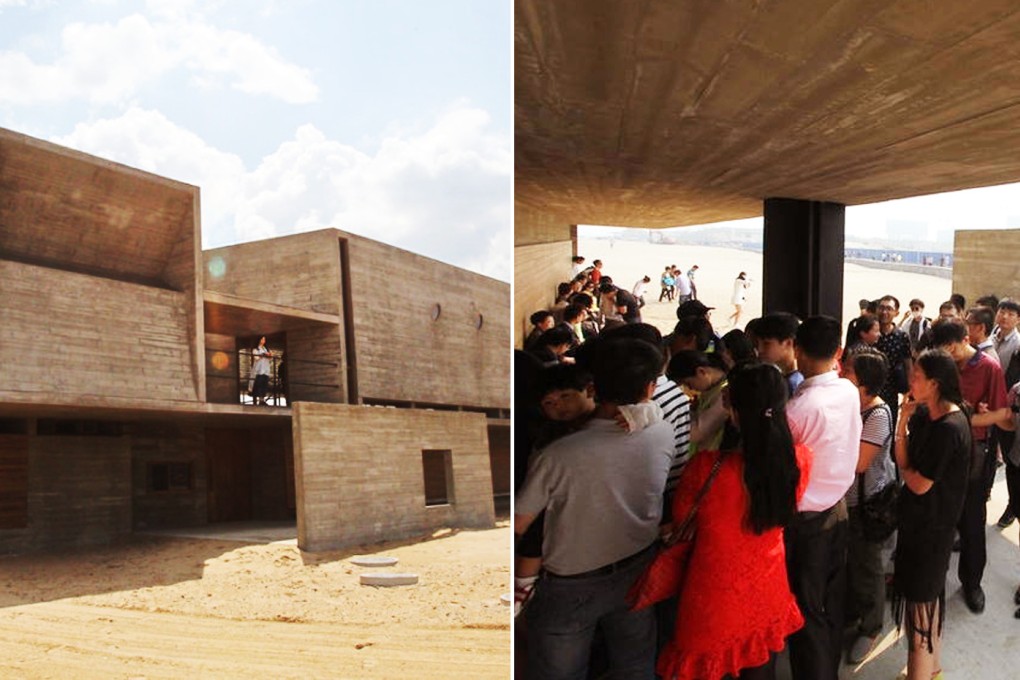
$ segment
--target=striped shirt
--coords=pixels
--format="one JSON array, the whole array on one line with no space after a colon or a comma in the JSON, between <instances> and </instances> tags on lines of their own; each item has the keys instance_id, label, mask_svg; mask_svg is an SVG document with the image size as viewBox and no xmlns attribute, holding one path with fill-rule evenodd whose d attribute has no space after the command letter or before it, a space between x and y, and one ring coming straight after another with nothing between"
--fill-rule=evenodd
<instances>
[{"instance_id":1,"label":"striped shirt","mask_svg":"<svg viewBox=\"0 0 1020 680\"><path fill-rule=\"evenodd\" d=\"M690 432L691 424L690 401L685 392L673 381L662 375L657 380L652 399L662 409L665 421L673 426L674 457L670 467L665 489L667 493L673 491L681 472L690 458Z\"/></svg>"}]
</instances>

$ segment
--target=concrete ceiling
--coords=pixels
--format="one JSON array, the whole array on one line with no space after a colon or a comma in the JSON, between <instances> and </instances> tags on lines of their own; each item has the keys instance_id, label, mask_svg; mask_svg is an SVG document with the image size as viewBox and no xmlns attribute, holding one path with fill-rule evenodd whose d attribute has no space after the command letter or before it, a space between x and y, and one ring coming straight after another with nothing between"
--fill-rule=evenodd
<instances>
[{"instance_id":1,"label":"concrete ceiling","mask_svg":"<svg viewBox=\"0 0 1020 680\"><path fill-rule=\"evenodd\" d=\"M518 203L546 211L569 223L659 227L696 224L760 215L765 196L832 201L852 205L1020 180L1020 4L1012 0L984 0L972 3L937 0L515 0L515 193Z\"/></svg>"},{"instance_id":2,"label":"concrete ceiling","mask_svg":"<svg viewBox=\"0 0 1020 680\"><path fill-rule=\"evenodd\" d=\"M153 285L171 285L166 270L173 259L194 248L197 188L5 130L0 129L0 257Z\"/></svg>"},{"instance_id":3,"label":"concrete ceiling","mask_svg":"<svg viewBox=\"0 0 1020 680\"><path fill-rule=\"evenodd\" d=\"M340 321L339 316L320 313L242 298L207 290L204 293L204 324L205 332L231 336L235 337L269 335L313 324L322 324L339 327Z\"/></svg>"}]
</instances>

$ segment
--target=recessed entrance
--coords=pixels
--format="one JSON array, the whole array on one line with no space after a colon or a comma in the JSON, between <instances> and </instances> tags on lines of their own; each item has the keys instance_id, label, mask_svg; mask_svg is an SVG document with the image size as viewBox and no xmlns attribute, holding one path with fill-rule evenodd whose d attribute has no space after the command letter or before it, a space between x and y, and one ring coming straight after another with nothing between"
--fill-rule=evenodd
<instances>
[{"instance_id":1,"label":"recessed entrance","mask_svg":"<svg viewBox=\"0 0 1020 680\"><path fill-rule=\"evenodd\" d=\"M232 429L209 428L206 432L206 454L208 469L208 522L260 520L283 520L295 518L293 458L290 429L285 428Z\"/></svg>"}]
</instances>

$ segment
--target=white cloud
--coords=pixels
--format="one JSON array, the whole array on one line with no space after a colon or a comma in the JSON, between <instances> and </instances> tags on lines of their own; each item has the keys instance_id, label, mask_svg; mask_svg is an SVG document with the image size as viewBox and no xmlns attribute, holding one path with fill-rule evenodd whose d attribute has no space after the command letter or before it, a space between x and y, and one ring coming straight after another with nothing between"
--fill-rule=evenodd
<instances>
[{"instance_id":1,"label":"white cloud","mask_svg":"<svg viewBox=\"0 0 1020 680\"><path fill-rule=\"evenodd\" d=\"M212 247L329 227L356 233L497 278L509 281L512 220L511 181L512 159L510 136L490 133L487 113L460 103L445 113L428 130L392 132L372 156L328 137L313 125L305 125L255 168L247 171L239 157L213 148L195 134L177 126L157 112L133 108L119 118L78 125L71 134L53 141L199 186L202 191L204 247Z\"/></svg>"},{"instance_id":2,"label":"white cloud","mask_svg":"<svg viewBox=\"0 0 1020 680\"><path fill-rule=\"evenodd\" d=\"M37 63L22 52L0 51L0 102L25 105L83 99L98 103L125 103L143 87L174 70L184 69L207 87L228 86L246 93L276 97L290 103L305 103L317 100L318 89L308 70L287 61L274 49L248 34L214 27L200 18L185 18L190 3L163 2L155 23L138 13L125 17L115 23L74 23L65 27L61 35L61 51L52 63Z\"/></svg>"}]
</instances>

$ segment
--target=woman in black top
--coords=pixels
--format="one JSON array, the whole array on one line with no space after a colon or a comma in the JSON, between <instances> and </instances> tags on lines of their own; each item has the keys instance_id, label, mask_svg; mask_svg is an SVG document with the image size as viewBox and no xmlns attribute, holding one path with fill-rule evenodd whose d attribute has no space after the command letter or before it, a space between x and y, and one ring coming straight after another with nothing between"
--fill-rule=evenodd
<instances>
[{"instance_id":1,"label":"woman in black top","mask_svg":"<svg viewBox=\"0 0 1020 680\"><path fill-rule=\"evenodd\" d=\"M957 368L951 356L943 350L929 350L919 355L910 380L911 399L903 404L895 435L895 458L905 485L899 505L899 532L895 561L893 615L905 631L909 644L907 678L928 680L940 672L940 654L945 602L945 582L956 525L962 512L970 461L971 435L968 415L963 409Z\"/></svg>"}]
</instances>

